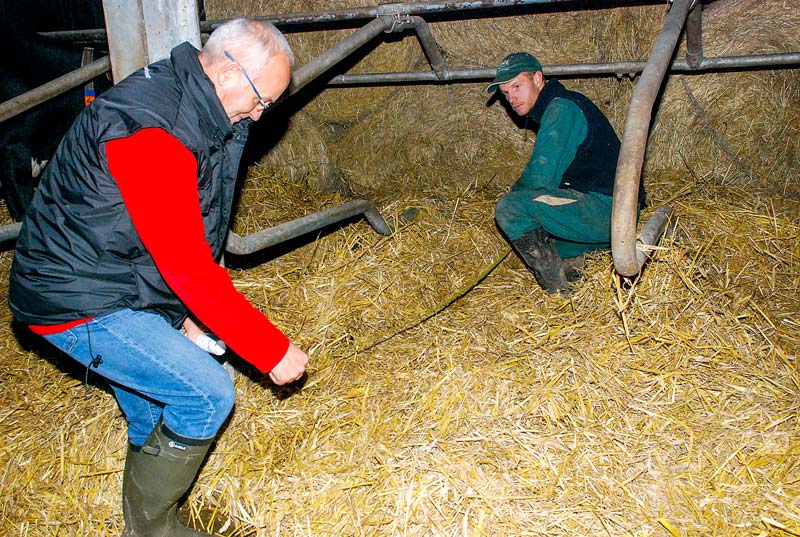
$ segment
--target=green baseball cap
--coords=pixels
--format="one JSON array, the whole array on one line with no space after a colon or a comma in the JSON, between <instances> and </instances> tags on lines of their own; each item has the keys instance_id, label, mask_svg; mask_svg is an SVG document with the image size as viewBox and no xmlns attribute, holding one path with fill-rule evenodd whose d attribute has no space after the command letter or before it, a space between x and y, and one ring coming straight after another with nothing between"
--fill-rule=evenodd
<instances>
[{"instance_id":1,"label":"green baseball cap","mask_svg":"<svg viewBox=\"0 0 800 537\"><path fill-rule=\"evenodd\" d=\"M526 52L515 52L507 56L502 60L497 69L495 78L487 88L487 92L491 92L497 89L499 85L510 81L523 72L533 72L542 71L542 67L539 61L532 55Z\"/></svg>"}]
</instances>

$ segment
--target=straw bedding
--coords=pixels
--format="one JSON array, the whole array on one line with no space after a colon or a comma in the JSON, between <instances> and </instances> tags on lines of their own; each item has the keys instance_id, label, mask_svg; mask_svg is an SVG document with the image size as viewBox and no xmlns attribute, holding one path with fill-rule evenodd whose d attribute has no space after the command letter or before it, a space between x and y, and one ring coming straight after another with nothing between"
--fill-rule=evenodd
<instances>
[{"instance_id":1,"label":"straw bedding","mask_svg":"<svg viewBox=\"0 0 800 537\"><path fill-rule=\"evenodd\" d=\"M312 357L303 386L278 389L234 358L238 404L191 492L184 514L192 523L224 535L515 535L580 536L800 535L800 330L797 306L800 284L798 185L798 75L790 71L684 77L706 120L677 78L671 79L655 122L644 173L650 201L642 219L663 203L674 207L674 232L660 244L640 277L628 282L615 274L608 251L588 255L583 277L570 297L546 296L500 236L492 220L494 202L512 183L533 144L497 102L489 106L482 84L429 87L326 90L291 118L288 134L249 169L234 227L244 234L360 196L374 200L396 232L383 238L360 220L248 260L228 260L234 284ZM7 535L118 535L122 528L120 493L125 444L124 420L101 382L83 372L12 324L4 306L0 360L0 533ZM495 63L516 40L543 56L550 46L535 43L562 21L571 34L592 27L573 54L553 49L542 63L645 56L664 6L607 10L445 23L432 26L454 65ZM587 92L601 104L620 129L634 81L602 79L564 83ZM740 32L774 50L799 51L796 28L776 28ZM753 3L719 1L708 6L707 28L725 28L722 18L734 15L741 25L759 20L741 13ZM253 3L250 13L321 9L318 1ZM369 70L399 70L415 64L416 47L389 55L390 68L376 62ZM291 34L292 45L310 56L319 51L311 34ZM601 27L624 27L615 42L602 47ZM773 16L785 15L796 2L765 2ZM222 7L205 2L211 16L227 16ZM12 254L0 253L2 273L7 274ZM713 32L705 52L717 55ZM323 38L327 47L348 33Z\"/></svg>"}]
</instances>

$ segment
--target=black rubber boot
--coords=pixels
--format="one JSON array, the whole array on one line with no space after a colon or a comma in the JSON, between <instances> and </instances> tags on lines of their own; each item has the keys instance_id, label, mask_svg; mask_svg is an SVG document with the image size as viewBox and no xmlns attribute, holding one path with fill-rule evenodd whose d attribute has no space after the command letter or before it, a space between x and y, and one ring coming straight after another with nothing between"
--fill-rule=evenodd
<instances>
[{"instance_id":1,"label":"black rubber boot","mask_svg":"<svg viewBox=\"0 0 800 537\"><path fill-rule=\"evenodd\" d=\"M177 504L191 486L213 440L186 442L173 439L174 435L162 424L158 424L140 449L129 444L123 478L123 509L125 524L124 537L186 537L211 536L208 534L187 528L177 520Z\"/></svg>"},{"instance_id":2,"label":"black rubber boot","mask_svg":"<svg viewBox=\"0 0 800 537\"><path fill-rule=\"evenodd\" d=\"M532 273L541 287L551 294L560 293L567 294L571 292L567 280L563 264L552 239L542 226L510 242Z\"/></svg>"},{"instance_id":3,"label":"black rubber boot","mask_svg":"<svg viewBox=\"0 0 800 537\"><path fill-rule=\"evenodd\" d=\"M562 263L565 271L566 278L568 282L574 282L581 279L585 264L585 259L583 255L575 257L562 259Z\"/></svg>"}]
</instances>

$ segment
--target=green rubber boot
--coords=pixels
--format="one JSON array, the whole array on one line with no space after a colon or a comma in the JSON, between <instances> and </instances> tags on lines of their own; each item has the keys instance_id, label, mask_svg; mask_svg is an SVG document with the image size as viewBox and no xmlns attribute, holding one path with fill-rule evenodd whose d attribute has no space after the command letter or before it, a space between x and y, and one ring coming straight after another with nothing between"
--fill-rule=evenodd
<instances>
[{"instance_id":1,"label":"green rubber boot","mask_svg":"<svg viewBox=\"0 0 800 537\"><path fill-rule=\"evenodd\" d=\"M122 537L186 537L211 536L206 533L187 528L178 521L177 514L178 502L190 488L213 440L193 441L189 443L181 440L164 425L159 423L141 448L129 444L123 478L123 509L125 525Z\"/></svg>"},{"instance_id":2,"label":"green rubber boot","mask_svg":"<svg viewBox=\"0 0 800 537\"><path fill-rule=\"evenodd\" d=\"M541 226L511 241L513 247L523 260L528 268L532 271L539 285L549 293L554 294L558 293L569 294L571 290L568 283L562 261L555 247L553 240Z\"/></svg>"}]
</instances>

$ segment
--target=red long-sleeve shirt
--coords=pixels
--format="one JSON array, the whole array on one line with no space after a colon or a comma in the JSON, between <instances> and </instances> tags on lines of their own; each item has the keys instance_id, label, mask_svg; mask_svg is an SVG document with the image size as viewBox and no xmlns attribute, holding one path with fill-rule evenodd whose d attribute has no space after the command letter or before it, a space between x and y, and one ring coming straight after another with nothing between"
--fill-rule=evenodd
<instances>
[{"instance_id":1,"label":"red long-sleeve shirt","mask_svg":"<svg viewBox=\"0 0 800 537\"><path fill-rule=\"evenodd\" d=\"M197 188L197 163L193 155L182 143L162 129L148 127L128 137L106 142L105 149L109 170L116 181L129 214L142 242L150 254L165 281L196 318L238 354L263 372L268 372L281 360L289 346L289 339L279 330L235 288L226 270L215 262L209 245L206 241ZM32 327L36 333L51 333L59 331L56 327ZM69 328L66 324L57 327Z\"/></svg>"}]
</instances>

